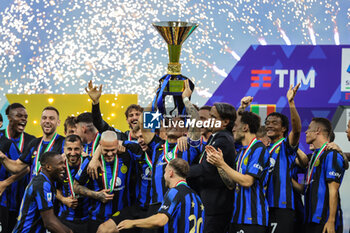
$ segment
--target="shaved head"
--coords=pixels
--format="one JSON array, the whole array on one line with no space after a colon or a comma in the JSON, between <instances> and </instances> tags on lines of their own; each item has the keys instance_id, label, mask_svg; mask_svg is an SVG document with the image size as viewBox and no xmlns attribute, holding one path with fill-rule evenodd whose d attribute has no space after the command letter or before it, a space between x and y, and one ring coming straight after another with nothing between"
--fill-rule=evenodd
<instances>
[{"instance_id":1,"label":"shaved head","mask_svg":"<svg viewBox=\"0 0 350 233\"><path fill-rule=\"evenodd\" d=\"M106 131L102 133L100 143L102 151L102 154L107 162L109 162L113 161L117 153L118 145L118 140L116 132L112 131Z\"/></svg>"},{"instance_id":2,"label":"shaved head","mask_svg":"<svg viewBox=\"0 0 350 233\"><path fill-rule=\"evenodd\" d=\"M116 132L108 130L108 131L103 132L101 135L101 141L108 142L113 142L117 140L118 140L118 138Z\"/></svg>"}]
</instances>

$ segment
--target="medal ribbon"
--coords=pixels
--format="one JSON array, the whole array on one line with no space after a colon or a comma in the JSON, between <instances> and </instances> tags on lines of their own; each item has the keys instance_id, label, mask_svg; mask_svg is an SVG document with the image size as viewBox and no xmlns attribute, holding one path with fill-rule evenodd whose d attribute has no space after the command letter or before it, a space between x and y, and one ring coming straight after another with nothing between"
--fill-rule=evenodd
<instances>
[{"instance_id":1,"label":"medal ribbon","mask_svg":"<svg viewBox=\"0 0 350 233\"><path fill-rule=\"evenodd\" d=\"M243 156L242 153L240 153L242 156L240 156L238 160L236 165L239 172L242 173L242 165L244 160L248 154L248 152L252 147L258 140L257 140L255 136L249 144L247 148L247 149L244 151Z\"/></svg>"},{"instance_id":2,"label":"medal ribbon","mask_svg":"<svg viewBox=\"0 0 350 233\"><path fill-rule=\"evenodd\" d=\"M201 155L199 162L199 165L201 163L204 157L205 151L205 149L204 149ZM210 142L209 140L209 144L208 142L207 145L211 145L210 144L213 140L214 136L212 136Z\"/></svg>"},{"instance_id":3,"label":"medal ribbon","mask_svg":"<svg viewBox=\"0 0 350 233\"><path fill-rule=\"evenodd\" d=\"M22 151L23 153L24 141L24 133L22 132L20 136L20 139L18 144L17 145L17 146L21 153ZM5 135L7 139L8 138L10 141L11 139L9 132L9 126L8 126L5 131Z\"/></svg>"},{"instance_id":4,"label":"medal ribbon","mask_svg":"<svg viewBox=\"0 0 350 233\"><path fill-rule=\"evenodd\" d=\"M282 143L285 138L282 138L276 142L271 148L269 151L270 154Z\"/></svg>"},{"instance_id":5,"label":"medal ribbon","mask_svg":"<svg viewBox=\"0 0 350 233\"><path fill-rule=\"evenodd\" d=\"M311 181L311 179L315 166L316 162L319 158L326 148L326 146L328 142L327 142L323 144L316 156L316 157L313 156L311 160L312 161L313 157L314 159L312 163L311 161L309 166L308 168L306 184L309 185Z\"/></svg>"},{"instance_id":6,"label":"medal ribbon","mask_svg":"<svg viewBox=\"0 0 350 233\"><path fill-rule=\"evenodd\" d=\"M187 183L186 180L180 180L175 184L175 188L176 187L182 184L189 186L188 185Z\"/></svg>"},{"instance_id":7,"label":"medal ribbon","mask_svg":"<svg viewBox=\"0 0 350 233\"><path fill-rule=\"evenodd\" d=\"M101 155L101 160L104 171L102 175L103 182L104 188L105 189L110 189L110 192L108 193L112 193L115 186L117 180L118 168L119 165L118 160L119 160L117 156L115 156L114 164L112 174L111 187L108 186L107 168L105 160L103 155Z\"/></svg>"},{"instance_id":8,"label":"medal ribbon","mask_svg":"<svg viewBox=\"0 0 350 233\"><path fill-rule=\"evenodd\" d=\"M152 172L153 164L152 166L152 161L146 152L145 153L145 158L146 162L151 170Z\"/></svg>"},{"instance_id":9,"label":"medal ribbon","mask_svg":"<svg viewBox=\"0 0 350 233\"><path fill-rule=\"evenodd\" d=\"M164 145L163 143L164 157L165 161L168 163L173 159L177 158L178 146L177 144L173 149L171 153L172 155L172 156L170 159L168 156L168 152L169 144L168 146L168 141L167 139Z\"/></svg>"},{"instance_id":10,"label":"medal ribbon","mask_svg":"<svg viewBox=\"0 0 350 233\"><path fill-rule=\"evenodd\" d=\"M38 175L39 170L40 172L41 166L39 160L41 149L42 144L43 142L43 138L42 138L37 149L37 155L35 159L34 174L37 175ZM50 141L45 150L44 153L48 151L52 151L51 150L55 142L57 135L58 135L57 132L56 132Z\"/></svg>"},{"instance_id":11,"label":"medal ribbon","mask_svg":"<svg viewBox=\"0 0 350 233\"><path fill-rule=\"evenodd\" d=\"M98 133L96 133L95 137L92 144L91 155L92 158L95 153L98 143L99 137L100 139L100 134Z\"/></svg>"},{"instance_id":12,"label":"medal ribbon","mask_svg":"<svg viewBox=\"0 0 350 233\"><path fill-rule=\"evenodd\" d=\"M71 192L71 196L74 198L76 197L75 193L73 189L73 182L74 180L71 174L69 165L68 160L66 157L66 169L68 180L69 187ZM79 171L82 164L82 155L80 158L80 164L78 170Z\"/></svg>"}]
</instances>

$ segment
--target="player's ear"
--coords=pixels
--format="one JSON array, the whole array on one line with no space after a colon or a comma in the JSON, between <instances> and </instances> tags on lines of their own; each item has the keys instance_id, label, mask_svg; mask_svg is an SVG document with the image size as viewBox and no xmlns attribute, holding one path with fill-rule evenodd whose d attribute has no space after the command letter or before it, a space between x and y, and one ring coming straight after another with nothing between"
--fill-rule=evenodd
<instances>
[{"instance_id":1,"label":"player's ear","mask_svg":"<svg viewBox=\"0 0 350 233\"><path fill-rule=\"evenodd\" d=\"M243 126L243 130L244 132L248 132L249 131L249 127L248 124L244 124Z\"/></svg>"},{"instance_id":2,"label":"player's ear","mask_svg":"<svg viewBox=\"0 0 350 233\"><path fill-rule=\"evenodd\" d=\"M50 172L52 171L52 166L48 163L47 162L44 166L47 171Z\"/></svg>"}]
</instances>

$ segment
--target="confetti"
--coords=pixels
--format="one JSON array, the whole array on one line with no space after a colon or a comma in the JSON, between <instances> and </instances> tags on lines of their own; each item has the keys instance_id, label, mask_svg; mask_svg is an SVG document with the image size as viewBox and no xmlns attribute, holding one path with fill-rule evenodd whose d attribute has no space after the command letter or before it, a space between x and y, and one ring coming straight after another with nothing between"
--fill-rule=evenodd
<instances>
[{"instance_id":1,"label":"confetti","mask_svg":"<svg viewBox=\"0 0 350 233\"><path fill-rule=\"evenodd\" d=\"M350 15L349 5L344 1L322 0L282 0L278 1L258 0L254 1L240 0L236 1L174 0L161 1L157 0L130 0L126 1L90 0L2 0L0 8L0 76L0 104L4 102L6 93L30 94L41 93L85 93L84 89L90 79L96 84L104 84L103 92L112 94L125 93L135 93L139 95L139 103L145 107L152 99L159 79L166 74L168 55L166 44L151 24L158 21L183 21L199 23L199 26L183 45L180 61L182 65L182 74L193 80L197 87L192 98L196 104L203 105L251 44L332 44L349 43Z\"/></svg>"}]
</instances>

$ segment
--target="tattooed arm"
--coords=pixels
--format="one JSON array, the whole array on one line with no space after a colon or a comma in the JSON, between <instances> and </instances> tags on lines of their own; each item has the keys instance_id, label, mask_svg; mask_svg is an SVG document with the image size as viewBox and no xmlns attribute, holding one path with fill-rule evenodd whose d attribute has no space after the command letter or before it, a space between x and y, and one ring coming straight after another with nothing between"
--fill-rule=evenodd
<instances>
[{"instance_id":1,"label":"tattooed arm","mask_svg":"<svg viewBox=\"0 0 350 233\"><path fill-rule=\"evenodd\" d=\"M233 189L235 185L234 181L232 180L222 168L217 167L218 172L223 182L229 190L233 190Z\"/></svg>"},{"instance_id":2,"label":"tattooed arm","mask_svg":"<svg viewBox=\"0 0 350 233\"><path fill-rule=\"evenodd\" d=\"M189 81L187 80L184 81L185 85L185 88L182 94L183 101L186 108L186 112L191 116L191 120L195 120L195 122L199 121L200 120L199 113L198 111L190 101L189 99L192 93L192 92L189 85ZM195 141L200 139L201 134L199 129L195 127L191 127L190 125L188 132L188 136L191 140Z\"/></svg>"},{"instance_id":3,"label":"tattooed arm","mask_svg":"<svg viewBox=\"0 0 350 233\"><path fill-rule=\"evenodd\" d=\"M210 146L206 146L207 158L207 162L215 166L223 171L227 177L227 179L230 179L231 181L236 183L243 187L249 187L253 185L254 181L254 177L250 175L246 174L242 174L238 172L232 168L224 161L222 152L220 148L219 147L217 151L213 146L209 145ZM222 179L222 175L219 171L219 173Z\"/></svg>"},{"instance_id":4,"label":"tattooed arm","mask_svg":"<svg viewBox=\"0 0 350 233\"><path fill-rule=\"evenodd\" d=\"M109 194L109 190L104 189L99 191L94 191L84 186L79 184L75 179L74 184L74 191L78 194L91 198L101 201L103 203L113 200L113 194Z\"/></svg>"}]
</instances>

